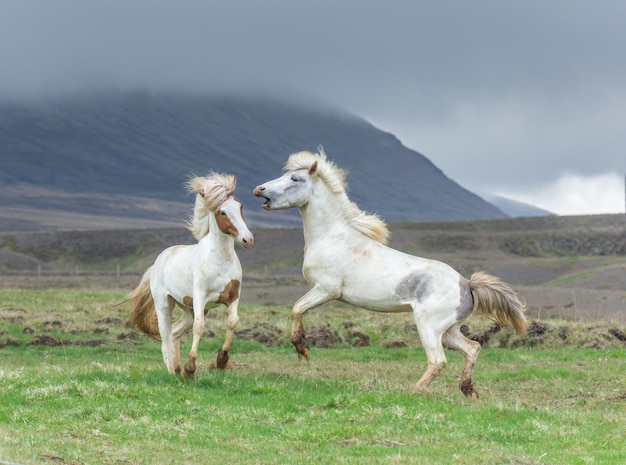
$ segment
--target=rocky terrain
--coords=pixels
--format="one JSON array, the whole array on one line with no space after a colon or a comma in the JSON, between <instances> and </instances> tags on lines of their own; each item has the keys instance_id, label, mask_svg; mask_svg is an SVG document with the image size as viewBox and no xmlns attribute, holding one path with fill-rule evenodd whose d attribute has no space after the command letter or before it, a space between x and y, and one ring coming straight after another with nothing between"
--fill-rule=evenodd
<instances>
[{"instance_id":1,"label":"rocky terrain","mask_svg":"<svg viewBox=\"0 0 626 465\"><path fill-rule=\"evenodd\" d=\"M535 316L556 316L573 319L606 317L626 321L626 215L594 215L570 217L545 217L455 222L391 223L391 246L412 254L444 261L466 276L477 270L485 270L513 284L526 299L531 314ZM181 225L175 228L89 231L48 231L8 233L0 234L0 287L36 287L91 286L106 282L117 288L129 291L136 285L141 274L161 251L170 245L192 243L194 237ZM301 229L289 228L254 228L255 248L237 250L244 269L244 300L250 303L291 306L309 287L300 274L304 241Z\"/></svg>"}]
</instances>

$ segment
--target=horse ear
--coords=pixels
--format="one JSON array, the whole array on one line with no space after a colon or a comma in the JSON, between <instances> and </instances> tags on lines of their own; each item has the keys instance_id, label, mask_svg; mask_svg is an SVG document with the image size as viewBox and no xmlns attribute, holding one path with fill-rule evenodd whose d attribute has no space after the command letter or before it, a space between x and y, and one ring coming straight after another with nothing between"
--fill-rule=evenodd
<instances>
[{"instance_id":1,"label":"horse ear","mask_svg":"<svg viewBox=\"0 0 626 465\"><path fill-rule=\"evenodd\" d=\"M318 165L317 159L310 167L308 173L309 171L309 175L312 175L317 171Z\"/></svg>"}]
</instances>

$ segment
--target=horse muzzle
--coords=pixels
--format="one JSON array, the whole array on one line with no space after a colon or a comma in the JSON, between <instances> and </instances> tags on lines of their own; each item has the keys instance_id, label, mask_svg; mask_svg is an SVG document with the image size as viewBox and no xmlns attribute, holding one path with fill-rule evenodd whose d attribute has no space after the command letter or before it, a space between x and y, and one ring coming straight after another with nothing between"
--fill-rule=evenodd
<instances>
[{"instance_id":1,"label":"horse muzzle","mask_svg":"<svg viewBox=\"0 0 626 465\"><path fill-rule=\"evenodd\" d=\"M266 210L270 210L271 208L271 199L262 193L265 191L265 187L262 185L256 187L253 191L253 193L256 197L265 199L265 201L263 205L262 204L262 208Z\"/></svg>"},{"instance_id":2,"label":"horse muzzle","mask_svg":"<svg viewBox=\"0 0 626 465\"><path fill-rule=\"evenodd\" d=\"M251 234L243 236L238 240L240 246L244 248L251 248L254 244L254 236Z\"/></svg>"}]
</instances>

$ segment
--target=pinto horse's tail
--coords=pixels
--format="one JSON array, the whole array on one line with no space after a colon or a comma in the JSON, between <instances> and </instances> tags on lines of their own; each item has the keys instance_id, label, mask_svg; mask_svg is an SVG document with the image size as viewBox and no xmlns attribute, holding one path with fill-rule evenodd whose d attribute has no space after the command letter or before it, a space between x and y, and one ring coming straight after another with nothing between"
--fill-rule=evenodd
<instances>
[{"instance_id":1,"label":"pinto horse's tail","mask_svg":"<svg viewBox=\"0 0 626 465\"><path fill-rule=\"evenodd\" d=\"M490 315L499 326L513 326L519 335L524 335L529 324L525 318L524 313L526 306L522 299L520 299L510 285L502 281L498 278L482 272L474 272L470 278L469 283L474 302L474 308Z\"/></svg>"},{"instance_id":2,"label":"pinto horse's tail","mask_svg":"<svg viewBox=\"0 0 626 465\"><path fill-rule=\"evenodd\" d=\"M141 331L153 338L160 341L161 339L159 331L156 311L150 288L150 279L152 268L151 266L144 274L139 285L126 297L125 302L131 302L132 308L127 325L136 330Z\"/></svg>"}]
</instances>

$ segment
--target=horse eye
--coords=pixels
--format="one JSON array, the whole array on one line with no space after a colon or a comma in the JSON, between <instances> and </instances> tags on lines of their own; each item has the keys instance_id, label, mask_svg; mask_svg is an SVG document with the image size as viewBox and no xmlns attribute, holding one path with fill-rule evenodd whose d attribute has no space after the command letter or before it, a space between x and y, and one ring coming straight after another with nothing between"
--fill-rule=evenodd
<instances>
[{"instance_id":1,"label":"horse eye","mask_svg":"<svg viewBox=\"0 0 626 465\"><path fill-rule=\"evenodd\" d=\"M220 215L222 216L226 216L226 215L225 211L220 211Z\"/></svg>"},{"instance_id":2,"label":"horse eye","mask_svg":"<svg viewBox=\"0 0 626 465\"><path fill-rule=\"evenodd\" d=\"M296 176L296 175L292 175L291 178L292 181L297 182L301 180Z\"/></svg>"}]
</instances>

